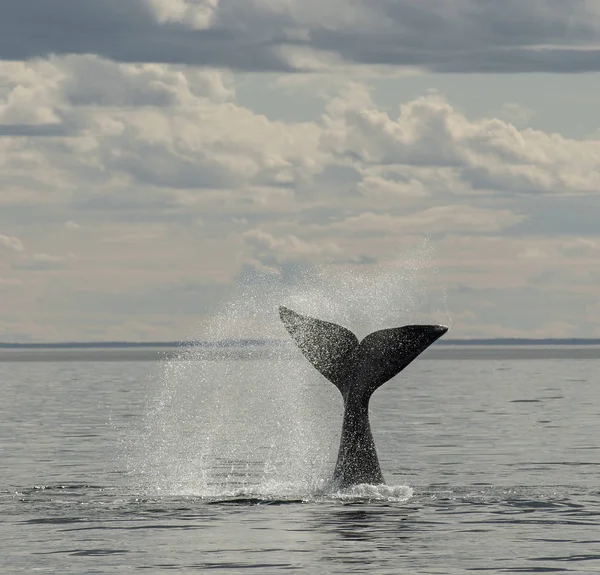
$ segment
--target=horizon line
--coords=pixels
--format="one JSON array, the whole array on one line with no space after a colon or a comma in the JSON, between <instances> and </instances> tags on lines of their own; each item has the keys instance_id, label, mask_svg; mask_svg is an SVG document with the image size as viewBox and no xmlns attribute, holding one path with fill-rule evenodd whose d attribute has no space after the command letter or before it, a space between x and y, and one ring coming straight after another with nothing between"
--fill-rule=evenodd
<instances>
[{"instance_id":1,"label":"horizon line","mask_svg":"<svg viewBox=\"0 0 600 575\"><path fill-rule=\"evenodd\" d=\"M160 341L75 341L53 342L0 342L0 349L52 349L75 348L83 349L100 348L168 348L191 347L223 347L283 345L287 344L287 340L243 338L241 339L212 340ZM439 340L435 345L449 346L454 345L458 346L473 345L600 345L600 338L542 338L500 337L498 338L468 338Z\"/></svg>"}]
</instances>

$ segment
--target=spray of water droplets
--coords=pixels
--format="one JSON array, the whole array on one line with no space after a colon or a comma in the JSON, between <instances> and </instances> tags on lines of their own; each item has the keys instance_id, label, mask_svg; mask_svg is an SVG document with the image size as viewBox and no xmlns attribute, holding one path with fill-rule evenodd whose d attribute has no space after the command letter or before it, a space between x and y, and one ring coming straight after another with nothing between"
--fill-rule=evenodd
<instances>
[{"instance_id":1,"label":"spray of water droplets","mask_svg":"<svg viewBox=\"0 0 600 575\"><path fill-rule=\"evenodd\" d=\"M230 342L221 345L183 348L178 356L164 362L156 379L156 388L142 425L130 443L128 458L132 474L146 491L171 495L194 495L211 498L246 496L308 498L322 497L327 491L338 448L342 414L342 402L336 387L327 384L294 346L279 319L277 306L285 305L299 312L343 325L356 333L359 339L374 330L411 323L430 321L433 314L440 321L448 320L444 297L431 295L431 247L427 245L379 271L315 269L304 273L249 274L241 280L236 294L194 339L199 341ZM411 495L408 487L363 487L344 497L404 499ZM238 346L230 343L245 338L279 342ZM442 309L430 306L432 302L442 305Z\"/></svg>"}]
</instances>

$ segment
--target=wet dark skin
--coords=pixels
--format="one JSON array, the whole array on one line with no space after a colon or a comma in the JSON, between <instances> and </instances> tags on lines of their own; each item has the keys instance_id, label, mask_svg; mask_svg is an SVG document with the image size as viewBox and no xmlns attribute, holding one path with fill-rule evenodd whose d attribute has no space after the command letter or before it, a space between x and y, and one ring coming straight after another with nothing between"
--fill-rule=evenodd
<instances>
[{"instance_id":1,"label":"wet dark skin","mask_svg":"<svg viewBox=\"0 0 600 575\"><path fill-rule=\"evenodd\" d=\"M336 486L343 489L360 484L383 484L384 482L369 421L369 401L374 391L401 371L449 329L444 325L412 325L373 332L360 342L352 332L336 324L301 315L283 306L278 309L284 325L302 352L312 365L339 389L344 401L344 413L340 445L333 478Z\"/></svg>"}]
</instances>

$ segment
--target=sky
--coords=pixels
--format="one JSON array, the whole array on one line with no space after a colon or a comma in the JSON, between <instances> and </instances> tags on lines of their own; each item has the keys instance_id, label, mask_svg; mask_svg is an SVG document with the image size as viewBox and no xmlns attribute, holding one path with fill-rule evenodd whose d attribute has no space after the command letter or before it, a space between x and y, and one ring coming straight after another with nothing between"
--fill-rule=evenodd
<instances>
[{"instance_id":1,"label":"sky","mask_svg":"<svg viewBox=\"0 0 600 575\"><path fill-rule=\"evenodd\" d=\"M0 341L180 340L208 321L233 297L240 282L289 282L316 269L332 278L367 277L388 281L421 255L418 281L440 321L452 324L452 337L600 337L600 2L593 0L137 0L24 0L0 3ZM389 305L401 324L407 309ZM410 282L397 281L392 288L410 290Z\"/></svg>"}]
</instances>

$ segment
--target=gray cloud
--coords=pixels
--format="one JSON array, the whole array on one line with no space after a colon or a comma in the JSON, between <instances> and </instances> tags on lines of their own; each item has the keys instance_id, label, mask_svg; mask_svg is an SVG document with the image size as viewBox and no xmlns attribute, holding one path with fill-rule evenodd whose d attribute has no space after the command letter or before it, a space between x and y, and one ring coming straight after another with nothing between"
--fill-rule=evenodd
<instances>
[{"instance_id":1,"label":"gray cloud","mask_svg":"<svg viewBox=\"0 0 600 575\"><path fill-rule=\"evenodd\" d=\"M511 0L499 2L492 0L456 0L450 1L428 0L417 2L409 0L382 0L371 4L385 14L388 23L375 29L312 29L310 37L312 47L335 52L354 63L415 66L438 72L577 72L600 69L597 49L579 50L586 46L597 45L600 34L600 25L597 10L591 12L591 4L582 0L567 3L550 0Z\"/></svg>"},{"instance_id":2,"label":"gray cloud","mask_svg":"<svg viewBox=\"0 0 600 575\"><path fill-rule=\"evenodd\" d=\"M0 20L0 58L10 60L23 60L57 54L98 54L110 59L125 62L153 62L226 67L241 70L289 70L290 66L273 49L273 43L264 43L249 33L225 28L194 30L181 23L160 23L153 15L148 3L143 0L101 0L97 2L82 2L78 0L56 0L41 2L37 0L26 0L16 3L4 3L3 16Z\"/></svg>"},{"instance_id":3,"label":"gray cloud","mask_svg":"<svg viewBox=\"0 0 600 575\"><path fill-rule=\"evenodd\" d=\"M63 124L58 123L54 124L39 124L35 125L27 124L0 124L0 137L4 136L39 137L58 137L70 135L71 131Z\"/></svg>"},{"instance_id":4,"label":"gray cloud","mask_svg":"<svg viewBox=\"0 0 600 575\"><path fill-rule=\"evenodd\" d=\"M94 2L75 0L22 0L4 7L0 27L0 58L20 60L57 54L96 54L122 62L158 62L221 67L241 70L290 71L296 68L290 55L295 49L332 53L351 63L413 66L440 72L580 72L600 70L600 11L594 3L584 0L559 1L553 0L419 0L339 0L328 2L231 0L209 3L200 3L184 0L169 4L158 0L105 0Z\"/></svg>"}]
</instances>

